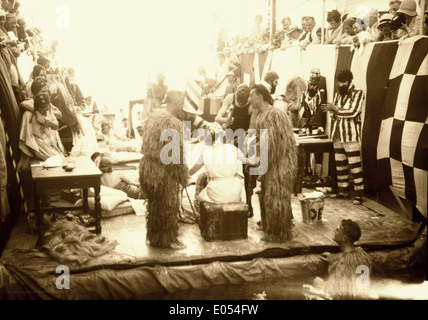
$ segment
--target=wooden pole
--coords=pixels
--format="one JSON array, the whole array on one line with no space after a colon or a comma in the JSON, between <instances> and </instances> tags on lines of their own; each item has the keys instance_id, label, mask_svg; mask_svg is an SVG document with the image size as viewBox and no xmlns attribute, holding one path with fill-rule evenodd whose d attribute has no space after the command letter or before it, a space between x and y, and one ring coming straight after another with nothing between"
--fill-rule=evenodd
<instances>
[{"instance_id":1,"label":"wooden pole","mask_svg":"<svg viewBox=\"0 0 428 320\"><path fill-rule=\"evenodd\" d=\"M322 19L321 36L321 44L324 44L325 38L325 1L327 0L323 0L322 11Z\"/></svg>"},{"instance_id":2,"label":"wooden pole","mask_svg":"<svg viewBox=\"0 0 428 320\"><path fill-rule=\"evenodd\" d=\"M424 33L424 14L425 10L426 0L421 0L420 3L420 13L421 19L420 30L419 35L423 35Z\"/></svg>"},{"instance_id":3,"label":"wooden pole","mask_svg":"<svg viewBox=\"0 0 428 320\"><path fill-rule=\"evenodd\" d=\"M271 36L273 36L276 32L276 23L277 19L276 14L276 0L271 0L271 32Z\"/></svg>"}]
</instances>

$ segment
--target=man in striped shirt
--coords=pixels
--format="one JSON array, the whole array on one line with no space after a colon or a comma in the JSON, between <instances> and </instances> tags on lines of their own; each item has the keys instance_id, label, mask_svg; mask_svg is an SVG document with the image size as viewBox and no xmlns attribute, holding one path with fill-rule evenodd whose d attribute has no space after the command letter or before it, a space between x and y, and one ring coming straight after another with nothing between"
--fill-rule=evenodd
<instances>
[{"instance_id":1,"label":"man in striped shirt","mask_svg":"<svg viewBox=\"0 0 428 320\"><path fill-rule=\"evenodd\" d=\"M322 106L324 111L330 111L332 114L332 131L331 135L334 145L337 174L338 188L338 197L345 198L349 196L349 170L352 175L355 193L353 203L357 205L362 203L362 198L364 190L364 185L360 150L361 128L361 115L363 102L365 97L363 91L356 88L352 82L353 78L352 71L345 69L338 72L336 76L338 91L335 96L334 103L327 103Z\"/></svg>"}]
</instances>

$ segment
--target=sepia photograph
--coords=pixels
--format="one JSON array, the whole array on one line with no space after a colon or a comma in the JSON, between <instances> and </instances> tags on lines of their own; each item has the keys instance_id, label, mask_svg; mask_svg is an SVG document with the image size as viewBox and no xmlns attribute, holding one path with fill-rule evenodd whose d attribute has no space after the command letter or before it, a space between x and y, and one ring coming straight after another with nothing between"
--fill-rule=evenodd
<instances>
[{"instance_id":1,"label":"sepia photograph","mask_svg":"<svg viewBox=\"0 0 428 320\"><path fill-rule=\"evenodd\" d=\"M226 316L266 318L270 306L282 311L284 301L333 301L428 300L427 231L428 166L428 0L10 0L0 1L0 300L137 300L160 316L209 318Z\"/></svg>"}]
</instances>

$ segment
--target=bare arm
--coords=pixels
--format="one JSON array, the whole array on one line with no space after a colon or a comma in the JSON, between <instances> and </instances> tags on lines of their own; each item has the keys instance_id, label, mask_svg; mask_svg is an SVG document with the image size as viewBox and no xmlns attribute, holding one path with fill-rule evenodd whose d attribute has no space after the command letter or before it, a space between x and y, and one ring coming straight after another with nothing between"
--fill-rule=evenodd
<instances>
[{"instance_id":1,"label":"bare arm","mask_svg":"<svg viewBox=\"0 0 428 320\"><path fill-rule=\"evenodd\" d=\"M119 171L116 171L117 176L123 181L131 185L138 186L140 185L138 181L139 180L134 180L129 177L125 174Z\"/></svg>"},{"instance_id":2,"label":"bare arm","mask_svg":"<svg viewBox=\"0 0 428 320\"><path fill-rule=\"evenodd\" d=\"M228 119L226 115L227 115L227 112L233 101L233 94L228 94L225 98L223 102L223 104L216 117L215 120L217 122L220 124L224 124Z\"/></svg>"},{"instance_id":3,"label":"bare arm","mask_svg":"<svg viewBox=\"0 0 428 320\"><path fill-rule=\"evenodd\" d=\"M197 172L202 168L204 164L203 165L203 160L202 155L189 171L189 175L191 176L195 174Z\"/></svg>"}]
</instances>

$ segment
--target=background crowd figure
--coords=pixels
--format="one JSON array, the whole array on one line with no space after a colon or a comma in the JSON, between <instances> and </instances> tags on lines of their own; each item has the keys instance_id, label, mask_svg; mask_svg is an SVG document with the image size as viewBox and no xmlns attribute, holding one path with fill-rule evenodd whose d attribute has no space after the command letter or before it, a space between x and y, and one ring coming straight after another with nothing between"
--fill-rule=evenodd
<instances>
[{"instance_id":1,"label":"background crowd figure","mask_svg":"<svg viewBox=\"0 0 428 320\"><path fill-rule=\"evenodd\" d=\"M268 29L262 26L262 15L255 16L255 24L247 35L238 35L227 41L223 33L219 33L219 40L218 50L222 51L225 47L238 56L248 53L260 53L265 51L278 49L285 50L291 47L299 46L304 50L308 45L323 44L351 44L357 47L371 42L403 39L418 35L428 35L427 18L428 9L426 5L424 20L419 15L418 4L416 0L393 0L388 3L390 8L387 12L372 8L363 13L355 12L341 13L338 9L327 12L323 40L322 36L322 22L309 15L301 17L300 21L294 21L288 16L282 16L281 21L282 28L271 34Z\"/></svg>"}]
</instances>

